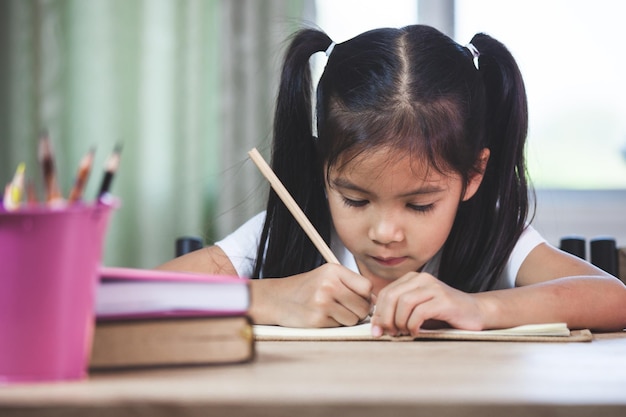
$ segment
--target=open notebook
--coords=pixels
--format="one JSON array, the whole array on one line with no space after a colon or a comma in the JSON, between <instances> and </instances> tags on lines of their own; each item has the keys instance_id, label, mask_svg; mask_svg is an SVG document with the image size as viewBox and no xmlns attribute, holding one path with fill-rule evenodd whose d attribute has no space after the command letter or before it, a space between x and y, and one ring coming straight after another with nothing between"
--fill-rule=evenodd
<instances>
[{"instance_id":1,"label":"open notebook","mask_svg":"<svg viewBox=\"0 0 626 417\"><path fill-rule=\"evenodd\" d=\"M556 323L525 325L506 329L475 331L453 329L423 330L416 336L404 336L398 337L384 336L380 338L371 337L371 324L367 322L354 326L330 328L295 328L275 326L259 325L253 326L255 340L266 341L348 341L390 340L397 341L428 340L466 340L544 342L584 342L593 340L590 330L580 330L570 331L565 323Z\"/></svg>"}]
</instances>

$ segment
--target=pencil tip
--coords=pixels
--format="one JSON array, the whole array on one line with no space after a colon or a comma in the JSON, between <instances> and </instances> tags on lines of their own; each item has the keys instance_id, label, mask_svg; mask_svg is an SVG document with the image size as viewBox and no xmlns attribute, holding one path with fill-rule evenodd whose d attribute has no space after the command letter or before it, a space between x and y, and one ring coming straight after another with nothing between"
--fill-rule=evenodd
<instances>
[{"instance_id":1,"label":"pencil tip","mask_svg":"<svg viewBox=\"0 0 626 417\"><path fill-rule=\"evenodd\" d=\"M109 158L106 164L106 170L108 171L112 171L112 172L116 171L120 163L122 146L119 142L118 144L116 144L113 151L109 157Z\"/></svg>"}]
</instances>

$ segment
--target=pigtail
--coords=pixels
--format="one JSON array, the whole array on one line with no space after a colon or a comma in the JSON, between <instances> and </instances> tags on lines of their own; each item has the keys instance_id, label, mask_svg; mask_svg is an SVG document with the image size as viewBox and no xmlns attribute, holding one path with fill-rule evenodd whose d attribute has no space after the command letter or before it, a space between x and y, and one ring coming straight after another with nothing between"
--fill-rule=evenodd
<instances>
[{"instance_id":1,"label":"pigtail","mask_svg":"<svg viewBox=\"0 0 626 417\"><path fill-rule=\"evenodd\" d=\"M480 189L474 197L460 207L455 226L473 224L472 237L464 235L478 242L473 252L465 255L470 269L458 272L461 286L466 290L474 292L491 288L506 265L507 260L526 224L529 213L529 190L524 152L528 126L527 98L521 73L513 57L504 45L486 34L476 34L470 43L479 51L478 70L484 85L486 110L484 116L486 147L490 149L490 157Z\"/></svg>"},{"instance_id":2,"label":"pigtail","mask_svg":"<svg viewBox=\"0 0 626 417\"><path fill-rule=\"evenodd\" d=\"M500 192L502 212L509 213L523 226L526 219L528 198L527 189L527 176L524 152L528 127L528 113L526 92L521 73L513 57L503 44L485 34L478 34L471 41L480 51L480 71L485 86L487 110L486 114L487 138L493 160L490 178L495 184ZM505 206L511 210L505 210Z\"/></svg>"},{"instance_id":3,"label":"pigtail","mask_svg":"<svg viewBox=\"0 0 626 417\"><path fill-rule=\"evenodd\" d=\"M320 30L306 29L296 33L289 46L284 60L275 111L272 156L272 168L321 235L328 243L330 232L330 225L328 209L324 193L324 184L322 170L317 155L312 125L312 84L309 60L314 53L326 50L331 43L331 39ZM271 188L266 213L266 218L260 241L253 277L281 277L293 275L313 269L321 264L321 257L314 246L290 213Z\"/></svg>"}]
</instances>

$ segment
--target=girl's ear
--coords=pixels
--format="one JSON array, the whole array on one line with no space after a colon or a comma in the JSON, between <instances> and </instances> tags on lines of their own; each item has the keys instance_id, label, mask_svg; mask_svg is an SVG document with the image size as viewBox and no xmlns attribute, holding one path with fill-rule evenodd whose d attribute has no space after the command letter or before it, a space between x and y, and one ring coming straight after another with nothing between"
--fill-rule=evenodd
<instances>
[{"instance_id":1,"label":"girl's ear","mask_svg":"<svg viewBox=\"0 0 626 417\"><path fill-rule=\"evenodd\" d=\"M473 197L477 191L483 179L484 175L490 155L490 150L487 148L483 148L476 162L476 171L470 178L467 184L463 197L462 201L466 201Z\"/></svg>"}]
</instances>

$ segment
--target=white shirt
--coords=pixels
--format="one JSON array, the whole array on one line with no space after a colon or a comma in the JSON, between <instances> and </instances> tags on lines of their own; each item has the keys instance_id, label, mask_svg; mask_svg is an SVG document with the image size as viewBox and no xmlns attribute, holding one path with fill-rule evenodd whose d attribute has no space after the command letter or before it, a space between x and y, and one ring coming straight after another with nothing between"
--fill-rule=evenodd
<instances>
[{"instance_id":1,"label":"white shirt","mask_svg":"<svg viewBox=\"0 0 626 417\"><path fill-rule=\"evenodd\" d=\"M253 217L232 233L216 243L225 253L233 265L239 276L248 277L252 275L261 233L266 213L262 212ZM515 246L501 275L492 289L505 289L515 287L515 280L521 265L531 251L546 240L530 225L526 227ZM334 231L331 235L331 249L343 266L355 272L359 272L354 256L343 244ZM422 271L436 276L439 268L440 252L427 262Z\"/></svg>"}]
</instances>

